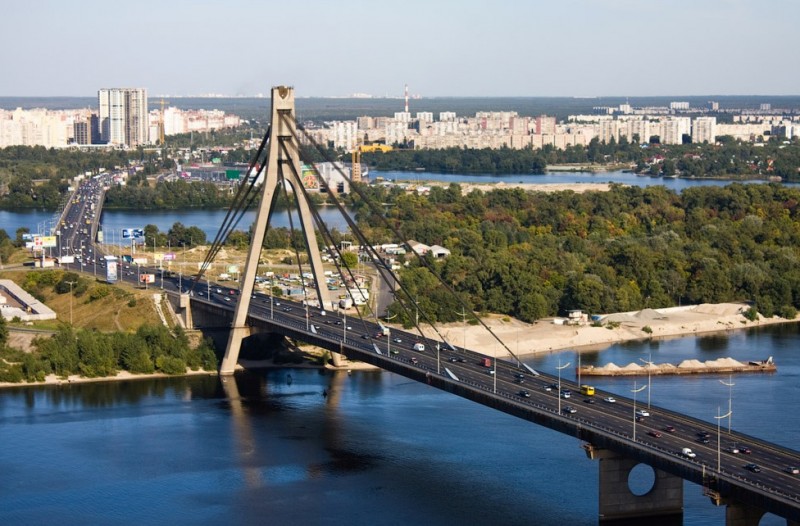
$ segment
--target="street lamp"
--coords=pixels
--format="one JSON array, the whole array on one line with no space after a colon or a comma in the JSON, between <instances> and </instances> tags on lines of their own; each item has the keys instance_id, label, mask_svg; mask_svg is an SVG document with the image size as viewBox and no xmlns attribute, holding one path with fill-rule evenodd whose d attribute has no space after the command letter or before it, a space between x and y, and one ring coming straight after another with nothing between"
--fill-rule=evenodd
<instances>
[{"instance_id":1,"label":"street lamp","mask_svg":"<svg viewBox=\"0 0 800 526\"><path fill-rule=\"evenodd\" d=\"M78 282L72 281L66 281L66 282L70 287L70 325L74 324L73 323L72 308L73 298L72 291L72 287Z\"/></svg>"},{"instance_id":2,"label":"street lamp","mask_svg":"<svg viewBox=\"0 0 800 526\"><path fill-rule=\"evenodd\" d=\"M735 384L732 381L732 375L729 375L729 382L722 381L724 380L719 380L720 383L729 387L729 408L728 413L724 416L728 416L728 431L730 435L731 430L732 408L732 388Z\"/></svg>"},{"instance_id":3,"label":"street lamp","mask_svg":"<svg viewBox=\"0 0 800 526\"><path fill-rule=\"evenodd\" d=\"M390 346L391 336L389 327L387 325L386 329L387 343L387 357L391 357L390 348ZM388 323L389 321L397 316L397 314L394 314L394 315L386 317L386 322Z\"/></svg>"},{"instance_id":4,"label":"street lamp","mask_svg":"<svg viewBox=\"0 0 800 526\"><path fill-rule=\"evenodd\" d=\"M463 342L462 351L466 351L466 336L467 332L466 317L466 313L464 308L462 305L462 311L459 313L455 313L457 314L461 314L463 323Z\"/></svg>"},{"instance_id":5,"label":"street lamp","mask_svg":"<svg viewBox=\"0 0 800 526\"><path fill-rule=\"evenodd\" d=\"M437 357L437 374L440 374L440 343L438 342L436 343Z\"/></svg>"},{"instance_id":6,"label":"street lamp","mask_svg":"<svg viewBox=\"0 0 800 526\"><path fill-rule=\"evenodd\" d=\"M561 414L561 370L562 370L570 366L572 363L568 362L562 366L559 357L559 366L557 367L558 373L558 386L557 390L558 408L558 413Z\"/></svg>"},{"instance_id":7,"label":"street lamp","mask_svg":"<svg viewBox=\"0 0 800 526\"><path fill-rule=\"evenodd\" d=\"M650 408L651 394L651 370L654 365L652 361L652 351L649 351L647 362L641 358L639 360L646 364L647 369L648 373L648 382L647 386L648 398L648 409Z\"/></svg>"},{"instance_id":8,"label":"street lamp","mask_svg":"<svg viewBox=\"0 0 800 526\"><path fill-rule=\"evenodd\" d=\"M730 411L724 415L720 415L720 409L718 405L718 414L714 417L717 421L718 426L717 454L718 470L718 475L721 471L721 437L720 424L721 420L731 415L731 411Z\"/></svg>"},{"instance_id":9,"label":"street lamp","mask_svg":"<svg viewBox=\"0 0 800 526\"><path fill-rule=\"evenodd\" d=\"M647 388L647 386L643 386L637 389L636 384L636 380L634 383L634 388L631 392L633 393L633 441L636 442L636 394Z\"/></svg>"}]
</instances>

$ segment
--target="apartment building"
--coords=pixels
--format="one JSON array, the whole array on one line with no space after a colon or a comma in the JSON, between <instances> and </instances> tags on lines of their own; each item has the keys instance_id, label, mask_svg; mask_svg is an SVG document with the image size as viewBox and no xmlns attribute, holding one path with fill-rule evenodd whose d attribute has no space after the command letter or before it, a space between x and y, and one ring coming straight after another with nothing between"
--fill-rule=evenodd
<instances>
[{"instance_id":1,"label":"apartment building","mask_svg":"<svg viewBox=\"0 0 800 526\"><path fill-rule=\"evenodd\" d=\"M134 147L150 143L147 90L143 88L105 88L98 91L99 120L101 141L114 146L127 147Z\"/></svg>"}]
</instances>

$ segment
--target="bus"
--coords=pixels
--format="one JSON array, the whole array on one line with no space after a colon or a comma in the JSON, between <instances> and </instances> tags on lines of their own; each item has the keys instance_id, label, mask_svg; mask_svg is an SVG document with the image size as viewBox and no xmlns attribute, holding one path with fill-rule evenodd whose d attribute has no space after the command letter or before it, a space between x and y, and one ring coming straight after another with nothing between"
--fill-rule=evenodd
<instances>
[{"instance_id":1,"label":"bus","mask_svg":"<svg viewBox=\"0 0 800 526\"><path fill-rule=\"evenodd\" d=\"M584 384L582 385L581 386L581 394L588 396L594 396L595 394L595 389L594 387L589 385Z\"/></svg>"}]
</instances>

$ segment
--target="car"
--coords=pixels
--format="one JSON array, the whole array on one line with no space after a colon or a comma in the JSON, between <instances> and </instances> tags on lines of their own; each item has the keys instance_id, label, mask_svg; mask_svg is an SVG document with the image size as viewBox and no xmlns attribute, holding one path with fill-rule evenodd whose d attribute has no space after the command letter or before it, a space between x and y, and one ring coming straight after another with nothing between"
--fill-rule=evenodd
<instances>
[{"instance_id":1,"label":"car","mask_svg":"<svg viewBox=\"0 0 800 526\"><path fill-rule=\"evenodd\" d=\"M522 384L525 382L524 378L517 378L513 381L515 381L515 383Z\"/></svg>"},{"instance_id":2,"label":"car","mask_svg":"<svg viewBox=\"0 0 800 526\"><path fill-rule=\"evenodd\" d=\"M513 376L518 379L524 379L525 377L525 375L521 373L517 373Z\"/></svg>"},{"instance_id":3,"label":"car","mask_svg":"<svg viewBox=\"0 0 800 526\"><path fill-rule=\"evenodd\" d=\"M282 310L285 312L290 312L292 309L289 307L284 307Z\"/></svg>"},{"instance_id":4,"label":"car","mask_svg":"<svg viewBox=\"0 0 800 526\"><path fill-rule=\"evenodd\" d=\"M698 437L708 438L710 437L710 433L706 431L701 431L697 432L697 434Z\"/></svg>"},{"instance_id":5,"label":"car","mask_svg":"<svg viewBox=\"0 0 800 526\"><path fill-rule=\"evenodd\" d=\"M752 451L749 447L743 446L739 446L739 449L740 453L744 454L748 454L748 455L752 453Z\"/></svg>"},{"instance_id":6,"label":"car","mask_svg":"<svg viewBox=\"0 0 800 526\"><path fill-rule=\"evenodd\" d=\"M373 337L377 339L381 338L385 335L381 332L377 332L379 333L375 333L375 335Z\"/></svg>"},{"instance_id":7,"label":"car","mask_svg":"<svg viewBox=\"0 0 800 526\"><path fill-rule=\"evenodd\" d=\"M746 469L754 473L758 473L761 472L761 469L757 464L751 463L744 465L745 469Z\"/></svg>"},{"instance_id":8,"label":"car","mask_svg":"<svg viewBox=\"0 0 800 526\"><path fill-rule=\"evenodd\" d=\"M466 363L466 359L462 357L457 358L457 360L459 363Z\"/></svg>"},{"instance_id":9,"label":"car","mask_svg":"<svg viewBox=\"0 0 800 526\"><path fill-rule=\"evenodd\" d=\"M641 409L636 411L636 415L642 417L649 417L650 415L649 411Z\"/></svg>"},{"instance_id":10,"label":"car","mask_svg":"<svg viewBox=\"0 0 800 526\"><path fill-rule=\"evenodd\" d=\"M525 390L520 390L518 394L522 397L528 398L531 396L529 391Z\"/></svg>"},{"instance_id":11,"label":"car","mask_svg":"<svg viewBox=\"0 0 800 526\"><path fill-rule=\"evenodd\" d=\"M589 404L593 404L595 403L595 399L593 398L586 398L582 401L585 403Z\"/></svg>"},{"instance_id":12,"label":"car","mask_svg":"<svg viewBox=\"0 0 800 526\"><path fill-rule=\"evenodd\" d=\"M280 302L276 301L275 304L275 306L280 306L281 304Z\"/></svg>"},{"instance_id":13,"label":"car","mask_svg":"<svg viewBox=\"0 0 800 526\"><path fill-rule=\"evenodd\" d=\"M789 474L796 475L800 474L800 468L798 468L793 466L789 466L784 469L784 473L785 472Z\"/></svg>"},{"instance_id":14,"label":"car","mask_svg":"<svg viewBox=\"0 0 800 526\"><path fill-rule=\"evenodd\" d=\"M740 450L734 445L732 445L725 448L726 453L727 452L733 454L739 454L740 452Z\"/></svg>"},{"instance_id":15,"label":"car","mask_svg":"<svg viewBox=\"0 0 800 526\"><path fill-rule=\"evenodd\" d=\"M571 396L571 391L567 390L562 390L561 392L561 396L566 399L569 399Z\"/></svg>"},{"instance_id":16,"label":"car","mask_svg":"<svg viewBox=\"0 0 800 526\"><path fill-rule=\"evenodd\" d=\"M650 430L647 434L655 438L661 438L662 434L658 431L654 430Z\"/></svg>"},{"instance_id":17,"label":"car","mask_svg":"<svg viewBox=\"0 0 800 526\"><path fill-rule=\"evenodd\" d=\"M410 362L415 365L418 364L418 359L415 357L411 357Z\"/></svg>"},{"instance_id":18,"label":"car","mask_svg":"<svg viewBox=\"0 0 800 526\"><path fill-rule=\"evenodd\" d=\"M710 439L706 437L701 437L698 437L696 441L699 443L705 444L709 444L710 443Z\"/></svg>"},{"instance_id":19,"label":"car","mask_svg":"<svg viewBox=\"0 0 800 526\"><path fill-rule=\"evenodd\" d=\"M552 387L549 385L548 385L544 387L544 390L549 392L552 391Z\"/></svg>"},{"instance_id":20,"label":"car","mask_svg":"<svg viewBox=\"0 0 800 526\"><path fill-rule=\"evenodd\" d=\"M457 358L453 357L452 357L447 360L452 363L453 363L457 362Z\"/></svg>"},{"instance_id":21,"label":"car","mask_svg":"<svg viewBox=\"0 0 800 526\"><path fill-rule=\"evenodd\" d=\"M393 341L395 343L402 343L402 339L398 338L394 338Z\"/></svg>"},{"instance_id":22,"label":"car","mask_svg":"<svg viewBox=\"0 0 800 526\"><path fill-rule=\"evenodd\" d=\"M229 297L225 297L225 301L227 302L231 302L231 298Z\"/></svg>"},{"instance_id":23,"label":"car","mask_svg":"<svg viewBox=\"0 0 800 526\"><path fill-rule=\"evenodd\" d=\"M608 403L616 403L616 399L614 397L608 396L610 397L605 397L603 400Z\"/></svg>"},{"instance_id":24,"label":"car","mask_svg":"<svg viewBox=\"0 0 800 526\"><path fill-rule=\"evenodd\" d=\"M578 410L571 406L564 406L566 407L562 408L562 412L566 414L573 414L577 412L577 411Z\"/></svg>"},{"instance_id":25,"label":"car","mask_svg":"<svg viewBox=\"0 0 800 526\"><path fill-rule=\"evenodd\" d=\"M342 321L341 320L337 320L335 323L335 325L342 325Z\"/></svg>"},{"instance_id":26,"label":"car","mask_svg":"<svg viewBox=\"0 0 800 526\"><path fill-rule=\"evenodd\" d=\"M366 334L362 334L361 337L363 339L369 339L369 335Z\"/></svg>"},{"instance_id":27,"label":"car","mask_svg":"<svg viewBox=\"0 0 800 526\"><path fill-rule=\"evenodd\" d=\"M675 427L671 425L667 425L662 429L666 432L670 433L674 433L675 431Z\"/></svg>"},{"instance_id":28,"label":"car","mask_svg":"<svg viewBox=\"0 0 800 526\"><path fill-rule=\"evenodd\" d=\"M696 454L689 448L683 448L681 451L681 455L682 455L688 458L695 458Z\"/></svg>"}]
</instances>

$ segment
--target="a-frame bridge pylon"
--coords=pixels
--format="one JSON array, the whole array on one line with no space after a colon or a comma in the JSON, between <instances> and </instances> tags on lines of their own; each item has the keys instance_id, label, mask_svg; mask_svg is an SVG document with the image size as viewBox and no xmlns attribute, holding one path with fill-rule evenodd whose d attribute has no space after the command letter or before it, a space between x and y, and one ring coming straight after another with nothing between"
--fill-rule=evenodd
<instances>
[{"instance_id":1,"label":"a-frame bridge pylon","mask_svg":"<svg viewBox=\"0 0 800 526\"><path fill-rule=\"evenodd\" d=\"M266 168L261 189L261 198L254 225L252 238L244 270L240 280L240 296L234 314L234 318L224 357L220 369L220 374L226 375L233 374L238 358L243 338L249 335L249 329L245 324L250 304L260 253L276 193L285 180L292 188L299 211L302 230L307 247L319 304L323 308L330 308L329 296L309 205L302 187L299 147L297 140L294 89L289 87L279 86L271 89L271 119ZM339 356L333 356L336 363Z\"/></svg>"}]
</instances>

